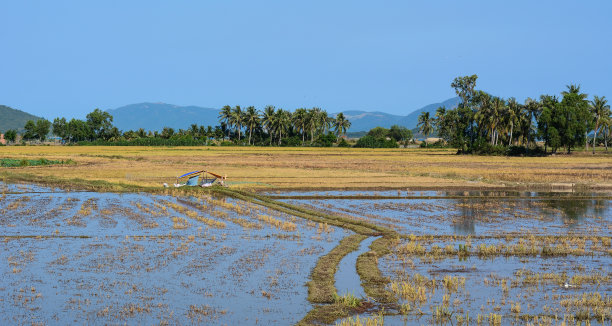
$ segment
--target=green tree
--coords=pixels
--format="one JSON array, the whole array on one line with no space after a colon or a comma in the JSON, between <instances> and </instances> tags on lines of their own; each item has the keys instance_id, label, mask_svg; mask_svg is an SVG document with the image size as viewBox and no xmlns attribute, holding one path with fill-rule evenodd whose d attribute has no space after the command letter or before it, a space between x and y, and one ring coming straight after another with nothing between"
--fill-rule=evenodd
<instances>
[{"instance_id":1,"label":"green tree","mask_svg":"<svg viewBox=\"0 0 612 326\"><path fill-rule=\"evenodd\" d=\"M456 119L453 123L455 124L455 130L452 142L455 146L459 147L463 150L465 150L466 145L472 145L475 137L474 126L474 98L476 94L475 88L478 75L472 75L470 76L462 76L455 78L451 84L451 87L455 89L456 94L462 99L456 110Z\"/></svg>"},{"instance_id":2,"label":"green tree","mask_svg":"<svg viewBox=\"0 0 612 326\"><path fill-rule=\"evenodd\" d=\"M383 139L389 136L389 129L388 129L381 127L377 126L379 127L372 128L372 129L368 131L367 135L372 137L376 139L380 139L383 138Z\"/></svg>"},{"instance_id":3,"label":"green tree","mask_svg":"<svg viewBox=\"0 0 612 326\"><path fill-rule=\"evenodd\" d=\"M534 138L533 136L532 129L536 129L532 126L533 121L537 121L540 114L542 110L541 103L536 100L527 97L524 107L525 113L521 118L522 123L523 121L522 127L523 139L523 143L529 144L534 142Z\"/></svg>"},{"instance_id":4,"label":"green tree","mask_svg":"<svg viewBox=\"0 0 612 326\"><path fill-rule=\"evenodd\" d=\"M396 125L392 125L389 130L388 132L388 136L396 141L402 141L406 142L412 138L412 131L403 126Z\"/></svg>"},{"instance_id":5,"label":"green tree","mask_svg":"<svg viewBox=\"0 0 612 326\"><path fill-rule=\"evenodd\" d=\"M303 146L305 141L306 125L308 121L308 113L306 109L304 108L299 108L293 113L292 118L292 122L295 128L302 136L302 144Z\"/></svg>"},{"instance_id":6,"label":"green tree","mask_svg":"<svg viewBox=\"0 0 612 326\"><path fill-rule=\"evenodd\" d=\"M249 130L249 134L248 143L250 146L251 142L252 130L259 125L260 121L259 113L256 111L254 106L250 106L246 108L246 111L244 115L244 122L248 128Z\"/></svg>"},{"instance_id":7,"label":"green tree","mask_svg":"<svg viewBox=\"0 0 612 326\"><path fill-rule=\"evenodd\" d=\"M318 132L321 125L320 123L321 121L320 116L322 115L322 111L320 108L314 107L308 111L308 120L307 118L308 123L306 124L307 128L311 135L311 144L313 143L314 139L314 135Z\"/></svg>"},{"instance_id":8,"label":"green tree","mask_svg":"<svg viewBox=\"0 0 612 326\"><path fill-rule=\"evenodd\" d=\"M336 133L336 135L341 136L345 134L346 134L347 129L350 128L351 124L349 120L347 119L346 118L342 112L341 112L337 114L337 115L334 122L334 126Z\"/></svg>"},{"instance_id":9,"label":"green tree","mask_svg":"<svg viewBox=\"0 0 612 326\"><path fill-rule=\"evenodd\" d=\"M36 121L35 132L36 137L41 141L41 142L45 140L47 135L49 134L51 126L51 122L48 120L44 119L40 119Z\"/></svg>"},{"instance_id":10,"label":"green tree","mask_svg":"<svg viewBox=\"0 0 612 326\"><path fill-rule=\"evenodd\" d=\"M26 140L30 140L35 138L36 136L36 123L32 120L28 120L24 126L25 132L23 136L23 139Z\"/></svg>"},{"instance_id":11,"label":"green tree","mask_svg":"<svg viewBox=\"0 0 612 326\"><path fill-rule=\"evenodd\" d=\"M569 155L571 148L579 144L586 139L586 136L591 127L592 121L592 117L589 111L589 106L586 94L580 92L580 86L572 85L568 85L566 91L562 92L563 97L559 106L559 114L555 115L553 119L556 123L562 145L566 148Z\"/></svg>"},{"instance_id":12,"label":"green tree","mask_svg":"<svg viewBox=\"0 0 612 326\"><path fill-rule=\"evenodd\" d=\"M273 128L278 134L278 145L280 146L282 143L282 138L283 132L288 131L291 125L291 118L289 112L284 110L280 107L275 113L274 124Z\"/></svg>"},{"instance_id":13,"label":"green tree","mask_svg":"<svg viewBox=\"0 0 612 326\"><path fill-rule=\"evenodd\" d=\"M52 132L63 140L68 140L68 134L67 123L66 119L63 117L61 118L55 118L52 124Z\"/></svg>"},{"instance_id":14,"label":"green tree","mask_svg":"<svg viewBox=\"0 0 612 326\"><path fill-rule=\"evenodd\" d=\"M262 120L262 125L268 134L270 138L270 146L272 145L273 139L273 133L276 117L275 107L270 105L269 105L265 107L263 112L261 122Z\"/></svg>"},{"instance_id":15,"label":"green tree","mask_svg":"<svg viewBox=\"0 0 612 326\"><path fill-rule=\"evenodd\" d=\"M13 142L15 142L17 135L17 131L13 129L11 129L6 131L5 136L6 140L10 143Z\"/></svg>"},{"instance_id":16,"label":"green tree","mask_svg":"<svg viewBox=\"0 0 612 326\"><path fill-rule=\"evenodd\" d=\"M173 128L168 127L164 127L161 133L161 138L168 139L169 139L174 136L175 132Z\"/></svg>"},{"instance_id":17,"label":"green tree","mask_svg":"<svg viewBox=\"0 0 612 326\"><path fill-rule=\"evenodd\" d=\"M593 154L595 154L595 149L596 143L597 133L602 124L602 120L603 121L610 117L610 105L608 105L605 96L601 97L597 96L594 96L594 100L590 102L590 109L595 121L594 129L593 142Z\"/></svg>"},{"instance_id":18,"label":"green tree","mask_svg":"<svg viewBox=\"0 0 612 326\"><path fill-rule=\"evenodd\" d=\"M113 125L112 126L113 117L108 113L97 108L86 116L86 120L89 127L93 134L93 138L102 139L107 139L109 131L112 129Z\"/></svg>"},{"instance_id":19,"label":"green tree","mask_svg":"<svg viewBox=\"0 0 612 326\"><path fill-rule=\"evenodd\" d=\"M510 97L508 101L508 110L506 110L507 118L508 123L509 121L510 127L510 133L509 137L508 146L512 145L513 135L515 125L519 123L522 107L518 103L514 97Z\"/></svg>"},{"instance_id":20,"label":"green tree","mask_svg":"<svg viewBox=\"0 0 612 326\"><path fill-rule=\"evenodd\" d=\"M417 126L418 126L420 132L427 138L431 133L433 129L432 122L433 124L433 119L430 118L430 113L426 111L425 111L420 114L418 118L418 122ZM427 142L425 139L425 143L427 147Z\"/></svg>"},{"instance_id":21,"label":"green tree","mask_svg":"<svg viewBox=\"0 0 612 326\"><path fill-rule=\"evenodd\" d=\"M91 139L92 132L90 128L89 124L82 120L78 120L73 118L68 122L67 127L67 137L72 141L82 141L87 139Z\"/></svg>"},{"instance_id":22,"label":"green tree","mask_svg":"<svg viewBox=\"0 0 612 326\"><path fill-rule=\"evenodd\" d=\"M231 127L230 122L232 115L232 108L228 105L224 105L220 111L219 116L219 120L222 125L224 123L229 126L228 130L227 138L229 139L230 138L229 131Z\"/></svg>"},{"instance_id":23,"label":"green tree","mask_svg":"<svg viewBox=\"0 0 612 326\"><path fill-rule=\"evenodd\" d=\"M240 143L241 137L241 131L244 124L244 114L240 106L236 105L233 109L231 113L230 122L236 129L236 130L238 134L238 140Z\"/></svg>"},{"instance_id":24,"label":"green tree","mask_svg":"<svg viewBox=\"0 0 612 326\"><path fill-rule=\"evenodd\" d=\"M538 134L545 142L545 152L547 151L547 147L550 146L553 152L562 144L558 136L558 132L554 123L553 118L558 110L559 102L556 96L542 95L541 98L541 113L539 114L537 122Z\"/></svg>"}]
</instances>

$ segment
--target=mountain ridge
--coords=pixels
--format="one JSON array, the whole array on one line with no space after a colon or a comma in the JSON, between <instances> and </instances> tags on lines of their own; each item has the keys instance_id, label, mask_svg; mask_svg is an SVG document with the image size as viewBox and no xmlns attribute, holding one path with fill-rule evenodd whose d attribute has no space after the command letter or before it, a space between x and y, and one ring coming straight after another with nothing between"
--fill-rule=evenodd
<instances>
[{"instance_id":1,"label":"mountain ridge","mask_svg":"<svg viewBox=\"0 0 612 326\"><path fill-rule=\"evenodd\" d=\"M187 129L192 124L215 126L219 124L218 117L219 109L195 106L185 106L156 102L145 102L127 105L114 109L105 110L113 116L113 124L122 131L143 129L160 131L165 127L170 127L174 129ZM412 129L416 127L419 115L424 111L430 112L432 118L438 107L443 106L449 109L456 107L459 102L459 98L455 97L442 102L433 103L412 111L408 115L402 116L379 111L346 110L330 113L333 117L340 112L344 114L351 123L350 132L367 131L378 126L386 128L396 124Z\"/></svg>"},{"instance_id":2,"label":"mountain ridge","mask_svg":"<svg viewBox=\"0 0 612 326\"><path fill-rule=\"evenodd\" d=\"M41 119L41 118L26 112L3 105L0 105L0 133L4 133L8 130L13 129L17 130L19 132L23 132L25 124L29 119L35 121Z\"/></svg>"}]
</instances>

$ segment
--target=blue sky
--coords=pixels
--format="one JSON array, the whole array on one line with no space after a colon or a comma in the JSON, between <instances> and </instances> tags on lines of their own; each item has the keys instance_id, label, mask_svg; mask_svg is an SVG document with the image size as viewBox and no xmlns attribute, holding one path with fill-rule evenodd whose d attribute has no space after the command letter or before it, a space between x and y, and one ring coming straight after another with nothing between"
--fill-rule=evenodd
<instances>
[{"instance_id":1,"label":"blue sky","mask_svg":"<svg viewBox=\"0 0 612 326\"><path fill-rule=\"evenodd\" d=\"M455 96L449 85L455 76L478 73L478 88L506 98L512 96L520 100L546 93L557 94L569 83L579 83L587 94L612 96L612 55L612 1L241 1L149 1L0 1L0 103L51 119L58 116L82 118L95 108L108 109L145 101L211 107L230 105L254 105L259 108L271 104L288 109L317 106L332 112L351 109L380 111L404 115L416 109Z\"/></svg>"}]
</instances>

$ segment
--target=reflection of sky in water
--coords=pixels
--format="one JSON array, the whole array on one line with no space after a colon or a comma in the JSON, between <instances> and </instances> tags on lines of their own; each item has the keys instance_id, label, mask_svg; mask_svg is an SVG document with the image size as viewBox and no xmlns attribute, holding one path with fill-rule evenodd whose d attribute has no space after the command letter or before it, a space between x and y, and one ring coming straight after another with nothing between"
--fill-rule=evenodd
<instances>
[{"instance_id":1,"label":"reflection of sky in water","mask_svg":"<svg viewBox=\"0 0 612 326\"><path fill-rule=\"evenodd\" d=\"M429 301L420 308L426 314L420 317L412 315L408 319L407 325L428 324L431 320L430 307L441 306L443 297L447 292L441 283L443 276L466 277L465 287L449 295L450 310L460 315L461 311L470 311L470 318L476 319L477 314L486 315L490 313L502 314L506 322L511 319L511 302L521 302L521 314L548 314L544 307L562 307L559 301L564 298L556 296L580 295L587 292L612 293L611 282L598 283L585 283L578 287L566 289L554 281L545 281L535 286L521 282L526 277L514 274L522 270L542 274L565 274L569 282L574 275L591 275L612 276L607 268L610 264L610 256L603 255L595 258L570 256L542 259L515 257L499 257L484 259L473 257L462 260L455 258L422 262L419 258L413 258L414 269L401 266L401 262L393 259L391 255L381 259L379 263L384 275L396 280L403 273L410 275L417 273L425 276L430 279L434 278L441 284L433 294L428 292ZM385 316L385 324L403 324L403 316ZM508 292L504 293L499 280L508 280ZM460 307L452 305L457 299L461 302ZM572 307L570 311L574 313L580 308ZM560 313L561 319L564 313Z\"/></svg>"},{"instance_id":2,"label":"reflection of sky in water","mask_svg":"<svg viewBox=\"0 0 612 326\"><path fill-rule=\"evenodd\" d=\"M341 229L332 227L333 232L321 236L315 227L308 227L304 219L295 219L297 232L285 232L263 225L263 229L246 229L225 219L224 229L214 229L171 208L158 215L144 213L136 207L136 203L150 208L164 200L184 205L195 198L178 199L166 196L131 193L64 192L31 185L3 185L11 192L29 192L25 194L7 194L0 202L0 239L8 238L0 243L0 285L4 300L0 301L0 323L7 325L28 323L63 324L78 320L93 324L158 324L165 321L171 324L205 323L222 324L294 324L311 309L305 283L318 258L333 248L346 233ZM195 314L193 319L188 316L190 305L209 309L213 317ZM73 219L88 200L96 205L90 215ZM183 217L191 226L184 229L174 229L171 217ZM280 220L294 220L283 214L265 211L253 211L253 213L272 215ZM254 218L226 210L228 216L257 222ZM200 211L200 215L212 219L218 219L206 211ZM35 236L27 238L14 238L17 236Z\"/></svg>"},{"instance_id":3,"label":"reflection of sky in water","mask_svg":"<svg viewBox=\"0 0 612 326\"><path fill-rule=\"evenodd\" d=\"M296 197L280 200L291 203L305 205L339 214L365 219L397 228L401 233L428 234L485 234L494 234L510 232L529 232L539 234L565 234L577 232L588 232L598 235L607 235L612 225L612 201L608 199L588 199L582 195L578 197L565 194L559 197L545 197L540 193L530 193L530 197L504 198L469 197L461 198L454 198L400 199L300 199Z\"/></svg>"}]
</instances>

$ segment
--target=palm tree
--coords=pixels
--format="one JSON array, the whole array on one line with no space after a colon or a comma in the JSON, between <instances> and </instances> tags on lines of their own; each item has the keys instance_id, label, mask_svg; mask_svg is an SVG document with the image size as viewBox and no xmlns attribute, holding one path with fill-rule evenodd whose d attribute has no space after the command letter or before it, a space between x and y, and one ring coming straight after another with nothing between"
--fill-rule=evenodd
<instances>
[{"instance_id":1,"label":"palm tree","mask_svg":"<svg viewBox=\"0 0 612 326\"><path fill-rule=\"evenodd\" d=\"M513 132L515 124L519 121L520 116L521 112L521 105L517 103L516 99L512 96L508 101L508 110L506 111L507 117L507 119L510 125L510 133L508 145L509 146L512 144Z\"/></svg>"},{"instance_id":2,"label":"palm tree","mask_svg":"<svg viewBox=\"0 0 612 326\"><path fill-rule=\"evenodd\" d=\"M274 126L274 130L279 133L279 138L278 145L281 145L283 131L287 131L289 129L291 120L290 121L290 116L289 112L284 110L280 108L276 111L275 115Z\"/></svg>"},{"instance_id":3,"label":"palm tree","mask_svg":"<svg viewBox=\"0 0 612 326\"><path fill-rule=\"evenodd\" d=\"M601 127L603 130L604 138L605 150L607 153L608 149L608 142L607 140L610 133L610 127L612 124L612 116L609 116L601 120Z\"/></svg>"},{"instance_id":4,"label":"palm tree","mask_svg":"<svg viewBox=\"0 0 612 326\"><path fill-rule=\"evenodd\" d=\"M275 121L275 107L271 105L269 105L264 108L263 114L261 120L263 126L266 130L270 137L270 145L272 145L273 139L273 132Z\"/></svg>"},{"instance_id":5,"label":"palm tree","mask_svg":"<svg viewBox=\"0 0 612 326\"><path fill-rule=\"evenodd\" d=\"M308 114L307 110L303 108L299 108L293 113L292 118L293 125L294 125L296 130L302 134L302 145L304 145L305 139L305 135L306 125L308 118L307 116Z\"/></svg>"},{"instance_id":6,"label":"palm tree","mask_svg":"<svg viewBox=\"0 0 612 326\"><path fill-rule=\"evenodd\" d=\"M229 105L224 105L220 111L219 116L219 118L221 123L225 122L228 126L228 138L229 140L229 132L230 128L229 127L231 127L230 122L232 114L232 109Z\"/></svg>"},{"instance_id":7,"label":"palm tree","mask_svg":"<svg viewBox=\"0 0 612 326\"><path fill-rule=\"evenodd\" d=\"M240 106L236 105L232 111L230 121L236 128L236 130L238 133L238 141L242 140L241 139L241 130L243 126L244 122L244 114Z\"/></svg>"},{"instance_id":8,"label":"palm tree","mask_svg":"<svg viewBox=\"0 0 612 326\"><path fill-rule=\"evenodd\" d=\"M595 123L593 141L593 154L595 154L595 150L596 142L597 132L600 127L603 120L607 120L610 116L610 105L608 105L605 96L600 97L595 95L594 98L591 102L590 108L593 115L595 119Z\"/></svg>"},{"instance_id":9,"label":"palm tree","mask_svg":"<svg viewBox=\"0 0 612 326\"><path fill-rule=\"evenodd\" d=\"M341 112L339 113L338 113L335 119L334 126L337 136L341 136L345 134L348 128L350 128L351 124L349 120L347 120L342 112Z\"/></svg>"},{"instance_id":10,"label":"palm tree","mask_svg":"<svg viewBox=\"0 0 612 326\"><path fill-rule=\"evenodd\" d=\"M320 122L319 117L321 114L321 109L316 107L314 107L308 111L308 120L307 127L311 134L311 144L313 143L314 139L314 133L318 130L320 126Z\"/></svg>"},{"instance_id":11,"label":"palm tree","mask_svg":"<svg viewBox=\"0 0 612 326\"><path fill-rule=\"evenodd\" d=\"M321 128L322 133L325 135L330 128L332 124L332 118L331 120L326 110L320 110L319 113L318 117L319 123L319 128Z\"/></svg>"},{"instance_id":12,"label":"palm tree","mask_svg":"<svg viewBox=\"0 0 612 326\"><path fill-rule=\"evenodd\" d=\"M419 127L419 131L426 136L425 137L426 139L431 132L432 130L432 121L433 121L430 117L430 113L426 111L425 111L420 114L418 118L418 122L417 126ZM427 147L427 140L425 140L425 143Z\"/></svg>"},{"instance_id":13,"label":"palm tree","mask_svg":"<svg viewBox=\"0 0 612 326\"><path fill-rule=\"evenodd\" d=\"M259 120L260 120L258 112L255 110L254 106L250 106L246 108L246 111L244 115L244 122L249 129L249 134L248 143L250 146L251 142L251 139L253 127L257 126L259 124Z\"/></svg>"},{"instance_id":14,"label":"palm tree","mask_svg":"<svg viewBox=\"0 0 612 326\"><path fill-rule=\"evenodd\" d=\"M503 119L503 113L505 109L505 102L502 98L494 97L492 101L491 111L489 117L489 121L491 128L491 133L492 131L491 138L492 136L491 145L497 145L499 132L498 131L500 125L502 125Z\"/></svg>"},{"instance_id":15,"label":"palm tree","mask_svg":"<svg viewBox=\"0 0 612 326\"><path fill-rule=\"evenodd\" d=\"M532 125L533 121L538 119L540 112L541 114L542 106L539 101L529 98L527 98L523 107L527 116L522 118L525 118L525 122L523 132L523 143L526 136L527 140L528 145L531 139L530 134L532 129Z\"/></svg>"}]
</instances>

